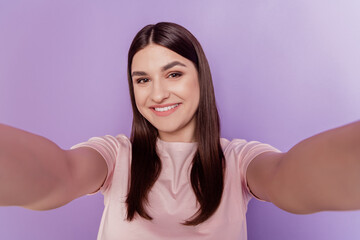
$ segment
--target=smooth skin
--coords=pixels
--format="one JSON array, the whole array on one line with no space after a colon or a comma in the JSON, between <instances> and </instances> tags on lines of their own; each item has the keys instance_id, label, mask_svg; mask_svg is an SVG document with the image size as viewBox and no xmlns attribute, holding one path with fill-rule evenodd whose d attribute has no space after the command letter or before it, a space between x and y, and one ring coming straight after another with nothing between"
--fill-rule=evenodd
<instances>
[{"instance_id":1,"label":"smooth skin","mask_svg":"<svg viewBox=\"0 0 360 240\"><path fill-rule=\"evenodd\" d=\"M194 142L195 120L194 116L199 104L200 92L197 69L191 61L172 51L162 46L151 44L146 47L135 54L133 58L132 67L132 74L135 98L137 107L140 113L154 126L158 129L160 139L164 141L173 142ZM158 116L151 110L151 106L158 105L176 104L180 103L175 112L167 116Z\"/></svg>"},{"instance_id":2,"label":"smooth skin","mask_svg":"<svg viewBox=\"0 0 360 240\"><path fill-rule=\"evenodd\" d=\"M339 210L353 210L360 209L360 120L347 125L326 131L306 139L297 144L286 153L265 153L260 155L250 164L247 172L247 176L250 188L254 194L265 200L273 203L280 208L292 213L303 214L315 213L320 211Z\"/></svg>"},{"instance_id":3,"label":"smooth skin","mask_svg":"<svg viewBox=\"0 0 360 240\"><path fill-rule=\"evenodd\" d=\"M299 143L285 153L266 152L258 156L250 163L247 173L248 184L252 192L261 199L271 202L280 208L292 213L303 214L327 210L351 210L360 209L360 120L353 123L315 135ZM106 164L101 155L91 148L83 147L72 150L63 150L47 139L25 131L0 124L0 205L15 205L36 210L45 210L59 207L76 198L95 191L101 187L107 174ZM136 102L139 111L159 130L160 138L165 141L193 142L195 122L194 116L199 100L199 91L197 73L193 64L179 55L165 48L155 45L150 45L135 54L132 67ZM168 104L181 103L175 112L166 117L158 116L149 108L154 105ZM181 62L171 67L168 63ZM164 65L169 67L164 71Z\"/></svg>"},{"instance_id":4,"label":"smooth skin","mask_svg":"<svg viewBox=\"0 0 360 240\"><path fill-rule=\"evenodd\" d=\"M0 206L21 206L29 209L38 210L47 210L59 207L83 195L93 192L100 187L105 178L107 171L106 163L100 154L95 150L88 148L80 148L72 150L63 150L51 141L43 137L15 128L0 123Z\"/></svg>"}]
</instances>

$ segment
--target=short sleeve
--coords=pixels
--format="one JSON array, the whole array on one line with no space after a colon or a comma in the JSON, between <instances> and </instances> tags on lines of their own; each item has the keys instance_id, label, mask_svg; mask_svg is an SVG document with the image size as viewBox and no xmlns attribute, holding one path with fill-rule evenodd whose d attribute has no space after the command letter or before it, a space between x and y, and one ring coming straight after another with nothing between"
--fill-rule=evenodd
<instances>
[{"instance_id":1,"label":"short sleeve","mask_svg":"<svg viewBox=\"0 0 360 240\"><path fill-rule=\"evenodd\" d=\"M95 150L101 154L105 161L107 165L108 170L106 178L103 184L100 189L95 192L87 195L93 195L100 191L103 193L109 189L111 185L114 172L116 165L117 159L119 154L128 154L131 144L129 139L123 134L120 134L115 137L110 135L106 135L102 137L93 137L89 139L89 140L85 142L79 143L71 147L70 149L73 149L81 147L89 147Z\"/></svg>"},{"instance_id":2,"label":"short sleeve","mask_svg":"<svg viewBox=\"0 0 360 240\"><path fill-rule=\"evenodd\" d=\"M282 152L269 144L261 143L257 141L252 141L248 142L244 140L236 139L231 142L233 144L232 148L237 159L240 175L242 188L245 192L243 193L248 196L248 198L254 197L260 201L265 201L260 199L253 194L250 189L248 185L246 175L248 167L252 160L262 153L271 151L274 152Z\"/></svg>"}]
</instances>

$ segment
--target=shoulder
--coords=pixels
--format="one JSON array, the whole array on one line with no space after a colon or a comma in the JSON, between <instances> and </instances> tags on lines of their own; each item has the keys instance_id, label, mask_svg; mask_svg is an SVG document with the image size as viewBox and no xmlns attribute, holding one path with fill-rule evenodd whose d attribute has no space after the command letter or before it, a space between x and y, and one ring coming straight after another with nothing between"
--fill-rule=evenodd
<instances>
[{"instance_id":1,"label":"shoulder","mask_svg":"<svg viewBox=\"0 0 360 240\"><path fill-rule=\"evenodd\" d=\"M257 141L249 141L242 139L234 139L230 141L226 139L221 139L221 142L226 160L227 163L231 170L236 173L240 174L240 178L243 189L247 189L244 194L250 198L252 196L262 201L261 199L267 200L267 198L259 188L258 180L259 178L259 172L261 172L256 169L254 172L254 166L258 166L250 163L254 162L259 163L259 159L265 159L264 164L262 164L264 171L268 176L270 172L268 167L273 163L272 159L275 153L280 153L280 151L274 147L268 144ZM249 174L247 174L249 166L253 166ZM248 185L247 177L251 178L250 179L250 184ZM249 185L251 185L251 189L250 191Z\"/></svg>"},{"instance_id":2,"label":"shoulder","mask_svg":"<svg viewBox=\"0 0 360 240\"><path fill-rule=\"evenodd\" d=\"M231 140L231 141L225 138L220 138L220 143L224 152L228 152L237 147L240 147L247 143L247 141L243 139L235 139Z\"/></svg>"},{"instance_id":3,"label":"shoulder","mask_svg":"<svg viewBox=\"0 0 360 240\"><path fill-rule=\"evenodd\" d=\"M92 137L86 141L75 145L71 147L71 149L82 148L91 148L97 151L103 158L99 158L99 157L88 150L87 151L89 154L85 155L83 153L81 154L86 161L82 161L88 165L92 165L95 173L98 169L97 165L93 164L89 164L89 159L88 155L93 154L94 158L101 159L101 161L95 160L103 164L105 161L107 168L107 173L105 179L101 179L102 185L96 188L104 193L109 189L112 184L112 179L115 174L115 170L118 165L122 167L118 169L128 169L126 166L129 164L131 155L131 143L129 139L125 134L119 134L115 136L111 135L107 135L95 137ZM80 167L77 169L85 169L84 167ZM99 192L96 191L92 193Z\"/></svg>"},{"instance_id":4,"label":"shoulder","mask_svg":"<svg viewBox=\"0 0 360 240\"><path fill-rule=\"evenodd\" d=\"M126 147L130 147L131 143L129 139L126 135L122 134L119 134L115 136L111 135L98 136L89 138L86 142L83 142L75 145L70 148L74 148L79 147L85 145L90 145L94 146L96 145L104 147L116 149Z\"/></svg>"},{"instance_id":5,"label":"shoulder","mask_svg":"<svg viewBox=\"0 0 360 240\"><path fill-rule=\"evenodd\" d=\"M89 140L104 142L119 148L122 147L129 147L131 146L131 142L129 138L125 135L123 134L119 134L114 136L112 135L107 135L100 137L94 137L90 139Z\"/></svg>"},{"instance_id":6,"label":"shoulder","mask_svg":"<svg viewBox=\"0 0 360 240\"><path fill-rule=\"evenodd\" d=\"M125 135L123 134L119 134L115 136L115 138L119 146L124 147L130 148L131 147L131 143L130 139Z\"/></svg>"},{"instance_id":7,"label":"shoulder","mask_svg":"<svg viewBox=\"0 0 360 240\"><path fill-rule=\"evenodd\" d=\"M234 151L240 154L240 153L244 154L250 152L250 151L254 153L258 152L269 151L273 151L280 152L279 150L272 146L266 143L264 143L257 141L248 141L244 139L232 139L231 141L225 138L220 138L220 142L223 150L225 152L230 152Z\"/></svg>"},{"instance_id":8,"label":"shoulder","mask_svg":"<svg viewBox=\"0 0 360 240\"><path fill-rule=\"evenodd\" d=\"M79 143L71 147L71 149L74 149L82 147L88 147L93 149L100 153L106 161L107 163L111 162L115 162L116 157L120 154L122 155L126 155L130 154L131 150L131 143L128 137L123 134L119 134L115 136L109 135L108 135L93 137L84 142Z\"/></svg>"},{"instance_id":9,"label":"shoulder","mask_svg":"<svg viewBox=\"0 0 360 240\"><path fill-rule=\"evenodd\" d=\"M224 138L221 138L221 143L225 158L228 163L232 162L238 166L241 170L246 171L248 165L258 156L263 153L268 152L280 152L279 150L272 146L268 144L257 141L248 141L244 139L234 139L230 141Z\"/></svg>"}]
</instances>

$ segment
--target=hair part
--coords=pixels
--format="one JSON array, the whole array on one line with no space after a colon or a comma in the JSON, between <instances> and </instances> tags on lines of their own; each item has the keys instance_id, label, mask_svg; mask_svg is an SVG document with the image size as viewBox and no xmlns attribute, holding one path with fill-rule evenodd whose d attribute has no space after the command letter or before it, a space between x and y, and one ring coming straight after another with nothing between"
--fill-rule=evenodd
<instances>
[{"instance_id":1,"label":"hair part","mask_svg":"<svg viewBox=\"0 0 360 240\"><path fill-rule=\"evenodd\" d=\"M200 43L197 40L188 30L178 24L166 22L161 22L154 25L147 25L138 32L133 41L130 47L128 57L128 76L129 90L133 112L133 118L132 129L130 139L132 143L132 161L128 195L126 200L127 208L127 220L130 221L134 219L136 213L146 219L151 220L152 218L146 211L145 206L148 202L148 193L160 175L162 165L156 150L156 143L158 135L157 129L146 119L141 114L138 110L136 105L131 72L131 67L133 58L136 53L150 44L156 44L167 48L188 59L193 62L198 72L200 95L199 105L195 115L196 119L195 138L198 143L198 147L193 159L191 173L190 172L191 185L200 206L197 212L189 219L182 223L185 225L196 225L202 223L212 216L220 204L224 186L225 163L225 159L220 142L220 121L216 105L215 97L211 74L209 65Z\"/></svg>"}]
</instances>

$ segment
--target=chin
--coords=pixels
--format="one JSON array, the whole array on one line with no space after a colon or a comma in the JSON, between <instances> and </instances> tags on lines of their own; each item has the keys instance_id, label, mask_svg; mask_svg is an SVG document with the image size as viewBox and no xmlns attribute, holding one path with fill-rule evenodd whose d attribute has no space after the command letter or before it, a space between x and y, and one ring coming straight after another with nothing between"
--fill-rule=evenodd
<instances>
[{"instance_id":1,"label":"chin","mask_svg":"<svg viewBox=\"0 0 360 240\"><path fill-rule=\"evenodd\" d=\"M177 127L169 127L171 126L167 127L161 126L160 127L154 126L157 130L161 132L168 133L176 132L178 129Z\"/></svg>"}]
</instances>

